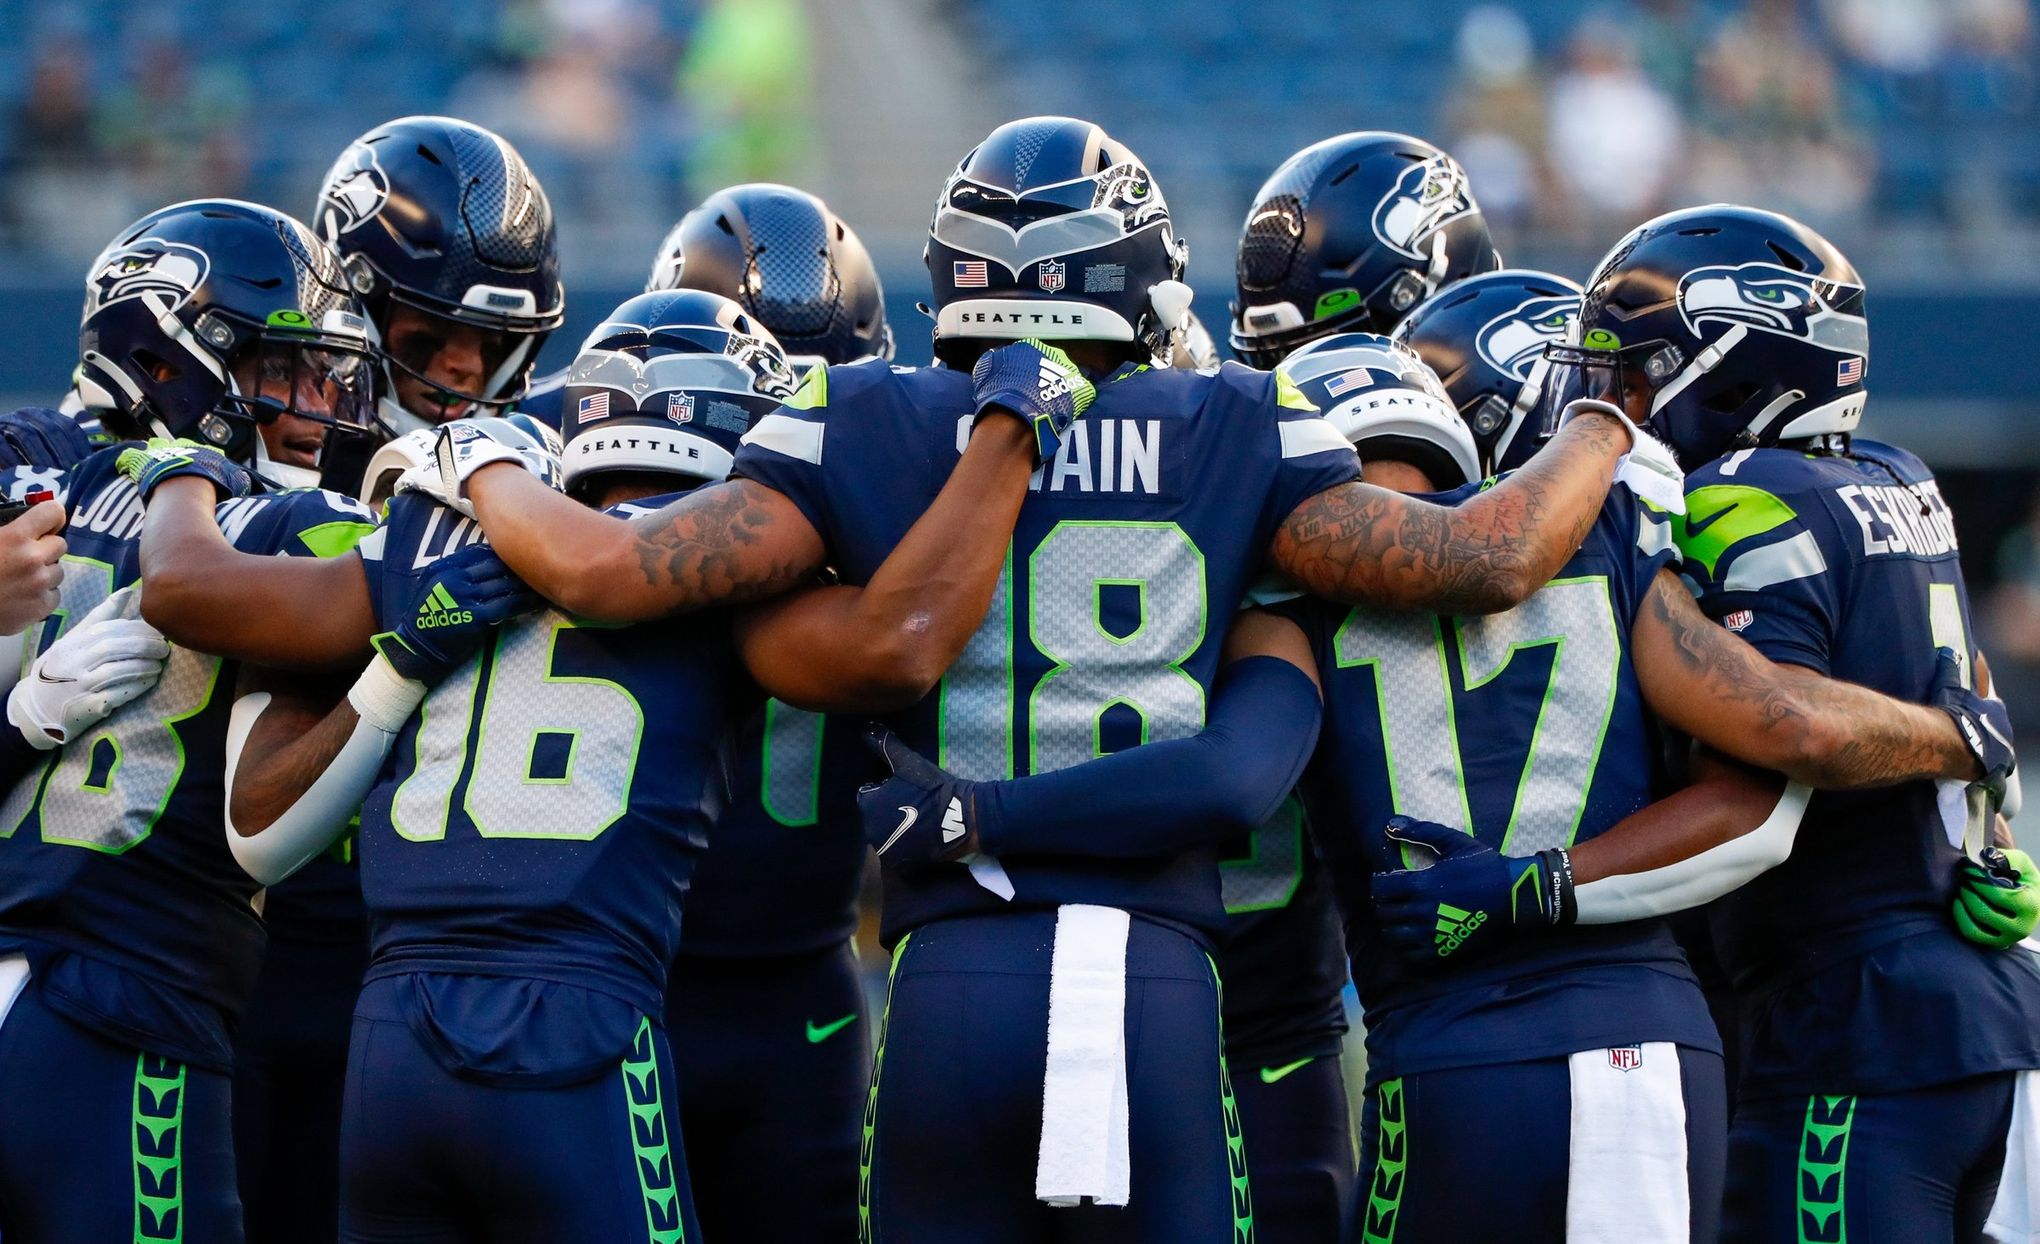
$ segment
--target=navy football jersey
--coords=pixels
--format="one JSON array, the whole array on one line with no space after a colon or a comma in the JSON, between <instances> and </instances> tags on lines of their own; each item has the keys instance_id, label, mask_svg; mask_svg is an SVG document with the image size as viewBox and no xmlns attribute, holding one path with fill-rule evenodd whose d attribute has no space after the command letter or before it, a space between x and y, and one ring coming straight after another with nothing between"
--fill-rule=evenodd
<instances>
[{"instance_id":1,"label":"navy football jersey","mask_svg":"<svg viewBox=\"0 0 2040 1244\"><path fill-rule=\"evenodd\" d=\"M1563 936L1521 941L1482 959L1410 970L1374 937L1367 896L1373 871L1407 866L1381 831L1390 815L1407 815L1465 829L1486 845L1513 856L1590 840L1652 801L1665 785L1657 730L1642 701L1627 653L1631 623L1657 572L1676 558L1669 525L1618 485L1582 546L1550 583L1514 609L1474 619L1381 613L1301 599L1281 608L1304 627L1315 653L1325 696L1325 726L1304 784L1312 825L1345 914L1353 974L1366 1014L1371 1080L1441 1069L1554 1057L1597 1047L1667 1040L1718 1052L1719 1040L1683 954L1661 921L1567 929ZM1476 494L1479 484L1440 497L1448 503Z\"/></svg>"},{"instance_id":2,"label":"navy football jersey","mask_svg":"<svg viewBox=\"0 0 2040 1244\"><path fill-rule=\"evenodd\" d=\"M1864 792L1816 792L1787 861L1713 906L1716 948L1739 994L1744 1043L1744 1085L1747 1093L1862 1093L1908 1089L1995 1071L2040 1066L2040 973L2027 950L1993 951L1962 941L1950 918L1963 825L1943 823L1932 782ZM1847 454L1811 454L1780 448L1733 454L1690 476L1681 547L1703 609L1770 657L1912 701L1925 699L1941 646L1973 660L1969 610L1950 511L1927 467L1906 451L1859 438Z\"/></svg>"},{"instance_id":3,"label":"navy football jersey","mask_svg":"<svg viewBox=\"0 0 2040 1244\"><path fill-rule=\"evenodd\" d=\"M1030 486L988 616L935 693L894 721L903 738L962 777L996 779L1061 768L1147 740L1188 736L1201 728L1225 629L1282 521L1301 501L1358 476L1357 459L1343 437L1283 380L1229 364L1215 373L1125 367L1098 386L1097 399ZM940 491L967 440L973 406L970 376L950 370L894 368L877 361L811 370L788 405L757 423L737 456L736 470L789 496L821 533L845 582L864 583ZM883 940L936 918L1074 903L1104 904L1175 923L1213 941L1225 924L1214 850L1149 860L1031 859L1003 866L1016 897L1010 903L982 885L962 862L887 870Z\"/></svg>"},{"instance_id":4,"label":"navy football jersey","mask_svg":"<svg viewBox=\"0 0 2040 1244\"><path fill-rule=\"evenodd\" d=\"M225 733L238 666L182 647L174 647L155 688L108 715L92 732L54 752L9 791L0 807L0 945L24 946L45 962L38 969L53 1005L86 1026L165 1056L217 1069L229 1064L231 1026L252 989L264 945L263 926L253 905L258 886L235 863L224 835ZM70 514L60 609L33 632L38 652L115 590L136 581L143 507L132 483L114 469L119 447L99 451L56 482L43 470L0 471L0 487L11 497L54 483ZM318 490L291 490L222 502L217 511L221 528L240 551L264 555L331 556L345 553L374 528L369 513L353 500Z\"/></svg>"},{"instance_id":5,"label":"navy football jersey","mask_svg":"<svg viewBox=\"0 0 2040 1244\"><path fill-rule=\"evenodd\" d=\"M679 943L683 899L724 790L722 747L727 684L735 664L725 616L711 612L625 627L596 625L547 608L506 623L476 658L433 689L401 734L362 809L359 851L372 940L368 983L423 973L461 979L420 985L411 996L435 1047L453 1068L487 1076L546 1078L612 1062L629 1048L642 1016L660 1022L668 970ZM393 497L377 539L364 543L364 557L423 565L481 538L476 525L419 494ZM629 518L657 507L656 499L607 511Z\"/></svg>"},{"instance_id":6,"label":"navy football jersey","mask_svg":"<svg viewBox=\"0 0 2040 1244\"><path fill-rule=\"evenodd\" d=\"M1219 951L1226 1047L1230 1057L1268 1061L1337 1053L1347 1028L1342 994L1349 974L1337 909L1300 800L1292 796L1254 833L1223 851L1220 867L1228 930Z\"/></svg>"},{"instance_id":7,"label":"navy football jersey","mask_svg":"<svg viewBox=\"0 0 2040 1244\"><path fill-rule=\"evenodd\" d=\"M866 849L854 794L875 766L856 719L831 719L771 700L749 718L734 744L729 801L715 825L709 850L695 874L687 903L681 954L721 958L790 955L842 945L855 933Z\"/></svg>"}]
</instances>

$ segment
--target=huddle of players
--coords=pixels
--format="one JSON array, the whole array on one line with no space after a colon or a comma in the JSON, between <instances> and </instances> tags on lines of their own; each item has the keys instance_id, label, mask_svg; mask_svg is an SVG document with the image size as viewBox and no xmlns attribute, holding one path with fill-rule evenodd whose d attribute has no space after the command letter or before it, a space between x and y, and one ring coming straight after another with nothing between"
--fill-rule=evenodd
<instances>
[{"instance_id":1,"label":"huddle of players","mask_svg":"<svg viewBox=\"0 0 2040 1244\"><path fill-rule=\"evenodd\" d=\"M1087 122L1037 117L995 130L943 188L928 247L940 367L896 371L869 258L818 200L778 186L712 195L663 245L650 289L609 315L564 374L524 389L562 300L545 196L507 143L465 123L417 117L372 130L329 173L312 229L247 203L179 204L124 230L90 274L75 395L124 444L96 451L48 415L21 411L10 497L48 486L71 518L60 608L29 632L3 744L16 767L0 845L0 1231L10 1240L241 1238L311 1239L597 1239L1180 1239L1711 1238L1727 1169L1730 1239L1839 1238L1850 1221L1916 1222L1920 1238L1973 1238L1991 1205L2038 1008L2030 863L1975 841L2011 758L2001 707L1976 695L1949 512L1917 459L1856 438L1867 348L1859 278L1826 241L1781 216L1716 206L1650 221L1612 250L1587 285L1499 266L1458 165L1416 139L1352 134L1299 152L1262 189L1241 242L1233 348L1263 370L1165 367L1195 328L1162 193L1132 153ZM1097 908L1124 920L1123 1151L1068 1186L1043 1124L1057 969ZM1664 916L1735 891L1711 916L1745 1022L1743 1088L1730 1132L1717 1033ZM849 946L862 848L852 796L884 866L892 994L872 1064ZM1339 1069L1340 921L1369 1021L1370 1081L1358 1184ZM866 789L858 717L886 712L891 780ZM743 722L725 781L724 724Z\"/></svg>"}]
</instances>

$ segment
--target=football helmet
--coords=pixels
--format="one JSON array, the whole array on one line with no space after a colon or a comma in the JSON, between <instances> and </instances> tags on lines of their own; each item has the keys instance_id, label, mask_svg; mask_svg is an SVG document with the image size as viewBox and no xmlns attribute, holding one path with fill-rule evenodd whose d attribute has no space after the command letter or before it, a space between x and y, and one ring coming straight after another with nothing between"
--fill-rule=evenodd
<instances>
[{"instance_id":1,"label":"football helmet","mask_svg":"<svg viewBox=\"0 0 2040 1244\"><path fill-rule=\"evenodd\" d=\"M476 393L457 392L422 375L428 359L405 359L384 351L385 366L391 370L380 411L393 431L409 431L427 423L394 401L395 371L407 374L454 400L496 409L514 402L525 387L538 347L565 318L553 213L543 188L511 144L489 130L451 118L415 115L381 125L352 142L329 170L320 189L314 223L320 235L342 256L351 286L360 295L378 332L387 331L391 304L400 304L489 333L494 347L484 351L486 377Z\"/></svg>"},{"instance_id":2,"label":"football helmet","mask_svg":"<svg viewBox=\"0 0 2040 1244\"><path fill-rule=\"evenodd\" d=\"M362 306L349 289L336 255L301 222L257 204L221 199L180 203L148 214L122 231L94 261L88 273L80 330L79 394L113 432L124 438L171 437L200 440L280 486L334 485L351 494L353 483L327 474L342 459L358 467L376 435L371 334ZM272 461L257 429L286 413L327 426L320 471ZM246 392L238 374L260 376L256 392Z\"/></svg>"},{"instance_id":3,"label":"football helmet","mask_svg":"<svg viewBox=\"0 0 2040 1244\"><path fill-rule=\"evenodd\" d=\"M1451 282L1500 267L1483 213L1471 193L1463 168L1447 154L1421 139L1384 131L1367 131L1329 138L1292 155L1263 183L1245 220L1238 247L1230 345L1237 356L1254 366L1267 367L1305 341L1349 330L1386 333L1422 300Z\"/></svg>"},{"instance_id":4,"label":"football helmet","mask_svg":"<svg viewBox=\"0 0 2040 1244\"><path fill-rule=\"evenodd\" d=\"M1489 474L1520 467L1541 445L1540 398L1548 365L1545 346L1567 340L1579 313L1580 287L1566 278L1532 270L1506 269L1458 280L1424 301L1397 325L1391 337L1411 347L1438 376L1452 404L1469 427Z\"/></svg>"},{"instance_id":5,"label":"football helmet","mask_svg":"<svg viewBox=\"0 0 2040 1244\"><path fill-rule=\"evenodd\" d=\"M562 411L566 485L574 493L593 476L616 470L680 475L693 483L718 481L728 475L740 439L756 420L776 409L792 393L794 375L783 351L768 329L735 301L708 291L680 290L640 294L620 305L591 333L567 372Z\"/></svg>"},{"instance_id":6,"label":"football helmet","mask_svg":"<svg viewBox=\"0 0 2040 1244\"><path fill-rule=\"evenodd\" d=\"M1863 281L1849 262L1827 239L1790 217L1747 207L1715 205L1667 213L1636 228L1602 259L1587 281L1574 337L1546 348L1553 365L1544 398L1546 428L1554 427L1565 403L1581 396L1611 401L1670 445L1689 471L1730 451L1853 431L1864 409L1868 346Z\"/></svg>"},{"instance_id":7,"label":"football helmet","mask_svg":"<svg viewBox=\"0 0 2040 1244\"><path fill-rule=\"evenodd\" d=\"M1179 283L1188 254L1187 244L1177 238L1160 189L1136 155L1094 123L1066 117L1040 115L1003 124L964 157L940 193L924 254L933 289L935 354L950 366L969 367L969 342L1022 339L1115 341L1132 344L1139 361L1166 360L1188 314L1188 290ZM1155 290L1170 282L1181 292L1155 305Z\"/></svg>"},{"instance_id":8,"label":"football helmet","mask_svg":"<svg viewBox=\"0 0 2040 1244\"><path fill-rule=\"evenodd\" d=\"M1483 475L1474 437L1451 404L1437 376L1411 348L1388 337L1369 333L1344 333L1314 341L1287 356L1278 368L1360 452L1363 461L1370 456L1406 462L1423 470L1442 491L1482 479Z\"/></svg>"},{"instance_id":9,"label":"football helmet","mask_svg":"<svg viewBox=\"0 0 2040 1244\"><path fill-rule=\"evenodd\" d=\"M733 186L712 194L674 226L660 246L646 290L702 289L736 300L779 341L796 370L894 356L894 341L885 317L883 289L871 258L856 234L817 197L789 186L758 183Z\"/></svg>"}]
</instances>

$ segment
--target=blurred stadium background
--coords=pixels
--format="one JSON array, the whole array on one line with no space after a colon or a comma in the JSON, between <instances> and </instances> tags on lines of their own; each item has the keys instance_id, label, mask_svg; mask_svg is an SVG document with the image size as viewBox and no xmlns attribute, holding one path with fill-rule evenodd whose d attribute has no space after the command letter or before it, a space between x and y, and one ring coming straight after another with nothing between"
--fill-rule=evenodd
<instances>
[{"instance_id":1,"label":"blurred stadium background","mask_svg":"<svg viewBox=\"0 0 2040 1244\"><path fill-rule=\"evenodd\" d=\"M287 6L253 0L0 0L0 282L7 334L0 360L0 400L52 403L73 359L79 278L104 239L146 209L193 195L238 195L304 214L326 166L356 133L406 112L448 112L494 127L515 141L545 182L560 219L570 317L542 364L558 364L598 315L638 287L663 230L702 193L740 179L788 180L820 193L864 235L886 279L903 362L927 359L920 246L934 190L959 155L997 120L1065 111L1098 120L1146 157L1190 242L1199 314L1222 335L1235 234L1254 188L1294 148L1345 129L1398 128L1438 141L1463 161L1507 259L1581 276L1620 231L1663 208L1727 198L1791 212L1828 233L1867 275L1876 343L1869 427L1926 455L1955 504L1991 650L2028 730L2040 730L2040 436L2040 114L2040 49L2032 0L1638 0L1634 3L1293 0L1276 8L1218 0L455 0Z\"/></svg>"}]
</instances>

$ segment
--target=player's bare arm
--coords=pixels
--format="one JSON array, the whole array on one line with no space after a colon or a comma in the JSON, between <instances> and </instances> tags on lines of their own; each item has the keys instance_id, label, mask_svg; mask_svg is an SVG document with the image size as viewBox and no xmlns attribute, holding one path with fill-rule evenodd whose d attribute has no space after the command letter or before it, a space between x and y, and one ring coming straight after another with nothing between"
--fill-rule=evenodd
<instances>
[{"instance_id":1,"label":"player's bare arm","mask_svg":"<svg viewBox=\"0 0 2040 1244\"><path fill-rule=\"evenodd\" d=\"M257 713L240 749L229 795L229 826L240 837L251 837L268 828L321 776L354 730L359 716L346 699L348 679L308 679L300 673L282 677L254 666L243 666L235 692L237 707L253 696L267 697L245 710ZM345 828L345 818L333 827L335 835Z\"/></svg>"},{"instance_id":2,"label":"player's bare arm","mask_svg":"<svg viewBox=\"0 0 2040 1244\"><path fill-rule=\"evenodd\" d=\"M1442 506L1358 482L1330 489L1303 503L1281 524L1271 550L1272 563L1313 594L1341 601L1467 615L1493 613L1519 604L1546 583L1578 548L1600 512L1620 457L1630 448L1630 436L1618 419L1595 412L1574 417L1529 463L1502 482L1456 507Z\"/></svg>"},{"instance_id":3,"label":"player's bare arm","mask_svg":"<svg viewBox=\"0 0 2040 1244\"><path fill-rule=\"evenodd\" d=\"M234 548L215 522L216 489L200 477L165 480L150 496L140 546L143 617L175 643L228 658L281 668L319 668L358 662L374 632L373 615L358 552L332 558L260 557Z\"/></svg>"},{"instance_id":4,"label":"player's bare arm","mask_svg":"<svg viewBox=\"0 0 2040 1244\"><path fill-rule=\"evenodd\" d=\"M490 542L509 565L539 593L579 617L610 622L641 621L708 605L750 601L781 593L811 578L825 563L823 540L792 500L753 481L739 479L702 487L649 515L627 521L583 507L520 469L489 467L476 472L467 491Z\"/></svg>"},{"instance_id":5,"label":"player's bare arm","mask_svg":"<svg viewBox=\"0 0 2040 1244\"><path fill-rule=\"evenodd\" d=\"M1949 715L1795 667L1777 665L1703 614L1675 574L1660 571L1634 624L1631 639L1635 671L1648 706L1668 725L1724 753L1822 789L1865 788L1931 778L1972 780L1980 776L1975 760Z\"/></svg>"},{"instance_id":6,"label":"player's bare arm","mask_svg":"<svg viewBox=\"0 0 2040 1244\"><path fill-rule=\"evenodd\" d=\"M819 587L756 606L737 622L739 649L753 675L768 692L797 707L830 712L882 712L907 707L929 693L974 634L990 604L1035 461L1033 432L1015 419L993 419L980 423L942 491L865 585Z\"/></svg>"}]
</instances>

